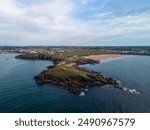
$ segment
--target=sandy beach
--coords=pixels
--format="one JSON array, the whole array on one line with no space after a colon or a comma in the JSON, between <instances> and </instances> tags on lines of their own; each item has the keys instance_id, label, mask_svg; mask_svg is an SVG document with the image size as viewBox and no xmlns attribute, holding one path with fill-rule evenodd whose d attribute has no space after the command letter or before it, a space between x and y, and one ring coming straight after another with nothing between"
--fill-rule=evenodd
<instances>
[{"instance_id":1,"label":"sandy beach","mask_svg":"<svg viewBox=\"0 0 150 130\"><path fill-rule=\"evenodd\" d=\"M95 60L109 60L118 58L123 57L126 55L114 54L103 54L101 55L96 55L84 56L84 58Z\"/></svg>"}]
</instances>

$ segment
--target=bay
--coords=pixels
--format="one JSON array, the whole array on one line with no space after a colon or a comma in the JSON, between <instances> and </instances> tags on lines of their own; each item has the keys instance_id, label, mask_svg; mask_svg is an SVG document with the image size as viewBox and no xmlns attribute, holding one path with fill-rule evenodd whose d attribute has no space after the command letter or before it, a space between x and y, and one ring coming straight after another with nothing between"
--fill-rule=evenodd
<instances>
[{"instance_id":1,"label":"bay","mask_svg":"<svg viewBox=\"0 0 150 130\"><path fill-rule=\"evenodd\" d=\"M121 90L116 88L110 87L95 87L84 91L85 96L75 96L71 94L66 93L66 88L61 88L57 86L51 84L37 85L33 78L33 77L41 72L48 66L52 65L52 61L30 60L22 60L13 58L18 54L0 54L0 112L5 113L5 112L9 113L24 112L22 113L33 112L47 113L56 112L100 112L98 113L105 112L150 112L150 56L133 56L110 61L105 62L95 65L87 65L81 66L88 69L100 72L106 76L109 76L119 81L121 87L126 88ZM128 90L134 90L139 93L134 93L131 91L125 91Z\"/></svg>"}]
</instances>

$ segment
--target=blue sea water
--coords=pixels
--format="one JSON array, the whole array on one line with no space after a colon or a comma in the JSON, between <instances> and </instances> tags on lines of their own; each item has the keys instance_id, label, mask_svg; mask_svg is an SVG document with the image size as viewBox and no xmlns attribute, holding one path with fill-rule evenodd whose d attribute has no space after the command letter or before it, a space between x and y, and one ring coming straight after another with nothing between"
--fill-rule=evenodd
<instances>
[{"instance_id":1,"label":"blue sea water","mask_svg":"<svg viewBox=\"0 0 150 130\"><path fill-rule=\"evenodd\" d=\"M117 79L123 89L119 89L111 87L95 87L87 90L80 96L75 96L71 94L66 93L66 88L61 88L52 84L38 85L34 81L33 77L38 74L49 65L53 65L51 61L29 60L23 60L15 59L16 54L0 54L0 113L6 112L10 113L23 112L38 112L42 113L59 112L100 112L98 113L105 112L150 112L150 56L133 56L124 58L101 63L96 65L87 65L81 66L88 69L100 72L105 75ZM136 90L136 93L132 92Z\"/></svg>"}]
</instances>

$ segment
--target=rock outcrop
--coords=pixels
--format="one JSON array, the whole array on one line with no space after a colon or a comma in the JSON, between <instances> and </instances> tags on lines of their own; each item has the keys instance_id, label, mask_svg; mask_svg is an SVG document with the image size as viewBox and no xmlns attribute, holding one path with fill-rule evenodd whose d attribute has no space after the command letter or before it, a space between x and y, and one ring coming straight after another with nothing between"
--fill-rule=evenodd
<instances>
[{"instance_id":1,"label":"rock outcrop","mask_svg":"<svg viewBox=\"0 0 150 130\"><path fill-rule=\"evenodd\" d=\"M46 60L50 60L54 62L54 65L52 66L47 67L48 69L43 71L43 72L36 76L34 78L36 82L36 83L40 84L49 83L64 87L69 87L68 92L76 95L80 95L81 89L86 89L84 88L99 86L110 85L116 85L117 83L116 81L109 77L105 77L102 75L100 73L91 71L78 67L79 65L88 64L95 64L99 63L99 61L88 59L86 59L82 57L74 57L76 58L70 57L70 60L69 60L64 57L57 54L59 56L38 53L34 54L26 53L25 54L17 56L16 57L16 58L21 59L30 59L34 60L35 59Z\"/></svg>"}]
</instances>

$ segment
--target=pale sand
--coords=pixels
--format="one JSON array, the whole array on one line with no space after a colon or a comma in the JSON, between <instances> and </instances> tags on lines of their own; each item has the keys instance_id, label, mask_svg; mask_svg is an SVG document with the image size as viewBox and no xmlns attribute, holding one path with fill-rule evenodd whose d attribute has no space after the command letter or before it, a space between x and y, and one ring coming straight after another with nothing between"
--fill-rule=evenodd
<instances>
[{"instance_id":1,"label":"pale sand","mask_svg":"<svg viewBox=\"0 0 150 130\"><path fill-rule=\"evenodd\" d=\"M95 60L110 60L108 59L112 60L111 59L119 58L124 56L126 55L114 54L103 54L101 55L94 55L84 56L84 58Z\"/></svg>"}]
</instances>

